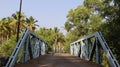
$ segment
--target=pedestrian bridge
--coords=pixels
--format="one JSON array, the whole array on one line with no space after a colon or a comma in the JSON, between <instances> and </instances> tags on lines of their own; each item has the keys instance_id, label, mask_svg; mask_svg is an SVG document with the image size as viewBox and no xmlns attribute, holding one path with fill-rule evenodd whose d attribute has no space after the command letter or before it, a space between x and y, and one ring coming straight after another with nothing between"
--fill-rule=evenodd
<instances>
[{"instance_id":1,"label":"pedestrian bridge","mask_svg":"<svg viewBox=\"0 0 120 67\"><path fill-rule=\"evenodd\" d=\"M39 37L39 36L32 32L28 29L25 29L20 39L16 45L13 52L12 53L5 65L5 67L37 67L102 67L101 62L102 64L103 52L105 53L107 58L109 62L111 67L120 67L119 63L118 63L110 49L104 38L100 32L96 32L81 39L74 42L70 44L70 54L60 53L48 54L46 53L46 49L49 44L45 41Z\"/></svg>"}]
</instances>

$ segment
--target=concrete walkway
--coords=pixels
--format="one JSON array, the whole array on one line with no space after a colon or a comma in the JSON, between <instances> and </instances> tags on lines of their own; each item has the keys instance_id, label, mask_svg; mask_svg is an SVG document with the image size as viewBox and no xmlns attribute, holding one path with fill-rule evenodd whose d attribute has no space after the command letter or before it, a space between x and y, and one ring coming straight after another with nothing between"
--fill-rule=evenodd
<instances>
[{"instance_id":1,"label":"concrete walkway","mask_svg":"<svg viewBox=\"0 0 120 67\"><path fill-rule=\"evenodd\" d=\"M69 54L56 54L54 55L48 55L40 56L40 57L29 61L25 63L16 65L15 67L102 67L102 66L92 62L83 60L77 57L73 56Z\"/></svg>"}]
</instances>

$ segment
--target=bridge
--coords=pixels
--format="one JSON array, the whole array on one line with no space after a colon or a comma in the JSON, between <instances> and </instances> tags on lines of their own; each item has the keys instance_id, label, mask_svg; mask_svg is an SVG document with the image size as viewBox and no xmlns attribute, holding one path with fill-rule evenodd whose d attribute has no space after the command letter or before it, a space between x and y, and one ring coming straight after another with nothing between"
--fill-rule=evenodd
<instances>
[{"instance_id":1,"label":"bridge","mask_svg":"<svg viewBox=\"0 0 120 67\"><path fill-rule=\"evenodd\" d=\"M101 65L102 61L102 58L103 52L105 53L107 58L109 62L111 67L120 67L119 63L118 63L110 49L104 38L101 33L102 32L96 32L81 39L74 42L70 44L70 54L65 53L61 53L47 54L46 51L47 51L46 49L49 44L37 35L28 29L25 29L21 37L15 47L14 50L11 55L8 59L4 67L103 67L103 65Z\"/></svg>"}]
</instances>

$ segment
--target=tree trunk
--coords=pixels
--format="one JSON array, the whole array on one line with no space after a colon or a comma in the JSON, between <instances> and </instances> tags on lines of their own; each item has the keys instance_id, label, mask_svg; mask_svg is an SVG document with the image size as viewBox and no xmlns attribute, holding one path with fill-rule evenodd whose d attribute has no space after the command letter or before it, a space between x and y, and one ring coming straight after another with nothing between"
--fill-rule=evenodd
<instances>
[{"instance_id":1,"label":"tree trunk","mask_svg":"<svg viewBox=\"0 0 120 67\"><path fill-rule=\"evenodd\" d=\"M56 50L57 40L57 35L54 43L54 51L56 54Z\"/></svg>"}]
</instances>

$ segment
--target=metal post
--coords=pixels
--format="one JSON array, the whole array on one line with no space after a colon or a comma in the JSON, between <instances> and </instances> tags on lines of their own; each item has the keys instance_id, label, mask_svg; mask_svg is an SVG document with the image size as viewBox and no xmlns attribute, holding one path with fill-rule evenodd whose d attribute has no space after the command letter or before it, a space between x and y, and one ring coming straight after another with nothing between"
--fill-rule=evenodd
<instances>
[{"instance_id":1,"label":"metal post","mask_svg":"<svg viewBox=\"0 0 120 67\"><path fill-rule=\"evenodd\" d=\"M94 53L95 53L96 45L96 37L95 39L92 46L92 50L89 56L89 61L92 61Z\"/></svg>"},{"instance_id":2,"label":"metal post","mask_svg":"<svg viewBox=\"0 0 120 67\"><path fill-rule=\"evenodd\" d=\"M89 59L89 45L90 45L88 41L88 39L86 39L86 43L87 49L87 59Z\"/></svg>"},{"instance_id":3,"label":"metal post","mask_svg":"<svg viewBox=\"0 0 120 67\"><path fill-rule=\"evenodd\" d=\"M39 48L40 46L39 53L39 57L41 54L41 47L42 43L41 45L41 40L39 40Z\"/></svg>"},{"instance_id":4,"label":"metal post","mask_svg":"<svg viewBox=\"0 0 120 67\"><path fill-rule=\"evenodd\" d=\"M28 49L30 55L30 59L33 59L33 56L31 43L31 38L29 36L29 40Z\"/></svg>"},{"instance_id":5,"label":"metal post","mask_svg":"<svg viewBox=\"0 0 120 67\"><path fill-rule=\"evenodd\" d=\"M101 56L100 53L101 55L100 49L100 45L97 39L96 48L96 62L99 64L101 64Z\"/></svg>"},{"instance_id":6,"label":"metal post","mask_svg":"<svg viewBox=\"0 0 120 67\"><path fill-rule=\"evenodd\" d=\"M23 61L26 62L28 59L27 55L28 51L29 40L29 36L28 36L25 44L24 45L24 57L23 55L24 59Z\"/></svg>"},{"instance_id":7,"label":"metal post","mask_svg":"<svg viewBox=\"0 0 120 67\"><path fill-rule=\"evenodd\" d=\"M80 42L78 42L79 48L78 57L80 57L81 53L81 46Z\"/></svg>"},{"instance_id":8,"label":"metal post","mask_svg":"<svg viewBox=\"0 0 120 67\"><path fill-rule=\"evenodd\" d=\"M20 0L20 3L19 14L17 26L17 33L16 42L18 42L19 38L20 29L20 25L21 13L22 4L22 0Z\"/></svg>"}]
</instances>

